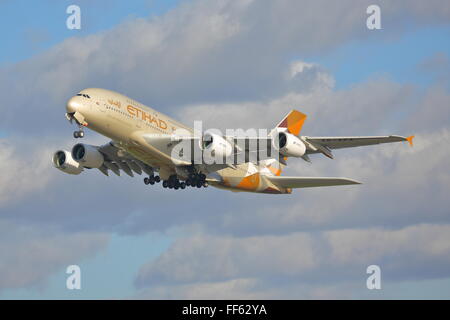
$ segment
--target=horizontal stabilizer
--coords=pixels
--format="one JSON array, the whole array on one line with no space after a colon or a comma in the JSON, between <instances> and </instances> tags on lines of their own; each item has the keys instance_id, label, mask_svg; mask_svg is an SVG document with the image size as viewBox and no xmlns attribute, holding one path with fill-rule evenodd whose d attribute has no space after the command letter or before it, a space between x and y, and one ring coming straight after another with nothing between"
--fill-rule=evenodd
<instances>
[{"instance_id":1,"label":"horizontal stabilizer","mask_svg":"<svg viewBox=\"0 0 450 320\"><path fill-rule=\"evenodd\" d=\"M303 136L303 138L306 142L308 149L308 153L317 153L319 152L324 153L323 147L331 149L336 149L345 148L356 147L388 143L404 141L408 141L412 146L412 140L414 136L407 137L392 135L388 136L366 136L332 137L315 137Z\"/></svg>"},{"instance_id":2,"label":"horizontal stabilizer","mask_svg":"<svg viewBox=\"0 0 450 320\"><path fill-rule=\"evenodd\" d=\"M298 177L276 176L266 176L270 181L276 185L283 188L300 188L317 187L330 186L347 185L360 184L360 182L353 180L345 178L327 177Z\"/></svg>"}]
</instances>

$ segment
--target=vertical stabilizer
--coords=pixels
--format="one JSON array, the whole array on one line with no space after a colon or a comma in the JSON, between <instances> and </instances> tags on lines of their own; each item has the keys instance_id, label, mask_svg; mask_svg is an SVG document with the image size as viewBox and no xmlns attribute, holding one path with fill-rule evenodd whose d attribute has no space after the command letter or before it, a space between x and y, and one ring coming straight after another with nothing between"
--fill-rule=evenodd
<instances>
[{"instance_id":1,"label":"vertical stabilizer","mask_svg":"<svg viewBox=\"0 0 450 320\"><path fill-rule=\"evenodd\" d=\"M277 128L287 128L288 132L292 134L297 136L300 132L307 117L306 115L296 110L292 110L277 126Z\"/></svg>"}]
</instances>

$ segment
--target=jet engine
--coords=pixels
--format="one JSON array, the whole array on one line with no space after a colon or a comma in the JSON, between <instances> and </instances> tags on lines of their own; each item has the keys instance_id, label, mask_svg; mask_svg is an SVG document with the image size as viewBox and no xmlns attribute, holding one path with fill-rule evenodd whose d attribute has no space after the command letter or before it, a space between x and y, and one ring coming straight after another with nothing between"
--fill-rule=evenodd
<instances>
[{"instance_id":1,"label":"jet engine","mask_svg":"<svg viewBox=\"0 0 450 320\"><path fill-rule=\"evenodd\" d=\"M80 143L73 146L71 154L74 160L79 162L81 166L88 168L99 168L103 165L104 161L103 154L98 151L96 147Z\"/></svg>"},{"instance_id":2,"label":"jet engine","mask_svg":"<svg viewBox=\"0 0 450 320\"><path fill-rule=\"evenodd\" d=\"M232 155L233 149L232 145L221 136L216 134L207 132L203 136L201 143L201 148L204 152L208 150L212 158L221 159L226 158Z\"/></svg>"},{"instance_id":3,"label":"jet engine","mask_svg":"<svg viewBox=\"0 0 450 320\"><path fill-rule=\"evenodd\" d=\"M78 175L79 174L83 171L83 167L76 161L73 159L71 153L68 151L63 150L59 150L54 153L53 158L53 163L56 168L68 174Z\"/></svg>"},{"instance_id":4,"label":"jet engine","mask_svg":"<svg viewBox=\"0 0 450 320\"><path fill-rule=\"evenodd\" d=\"M304 143L296 136L287 132L277 132L274 138L274 145L277 150L283 155L289 157L300 157L304 155L306 151L306 147Z\"/></svg>"}]
</instances>

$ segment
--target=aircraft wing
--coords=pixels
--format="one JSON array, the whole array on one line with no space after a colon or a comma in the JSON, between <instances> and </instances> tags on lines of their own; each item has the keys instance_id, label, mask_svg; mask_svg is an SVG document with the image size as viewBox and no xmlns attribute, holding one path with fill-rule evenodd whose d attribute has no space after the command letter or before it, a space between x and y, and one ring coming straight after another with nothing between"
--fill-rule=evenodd
<instances>
[{"instance_id":1,"label":"aircraft wing","mask_svg":"<svg viewBox=\"0 0 450 320\"><path fill-rule=\"evenodd\" d=\"M102 153L104 157L104 162L102 166L98 169L104 174L108 176L108 172L109 170L113 172L117 175L120 175L121 170L133 178L133 172L140 175L144 172L149 175L153 174L153 169L149 166L141 161L133 157L133 156L117 147L113 141L104 145L97 147L98 151Z\"/></svg>"},{"instance_id":2,"label":"aircraft wing","mask_svg":"<svg viewBox=\"0 0 450 320\"><path fill-rule=\"evenodd\" d=\"M328 157L333 158L331 153L331 149L337 149L355 147L365 146L386 143L398 142L403 141L408 141L412 147L414 136L406 137L392 135L389 136L371 136L337 137L315 137L303 136L302 139L305 143L307 147L307 153L322 153Z\"/></svg>"},{"instance_id":3,"label":"aircraft wing","mask_svg":"<svg viewBox=\"0 0 450 320\"><path fill-rule=\"evenodd\" d=\"M332 186L345 185L360 184L360 182L350 179L346 178L324 177L299 177L277 176L266 176L271 182L280 187L285 188L304 188L315 187Z\"/></svg>"}]
</instances>

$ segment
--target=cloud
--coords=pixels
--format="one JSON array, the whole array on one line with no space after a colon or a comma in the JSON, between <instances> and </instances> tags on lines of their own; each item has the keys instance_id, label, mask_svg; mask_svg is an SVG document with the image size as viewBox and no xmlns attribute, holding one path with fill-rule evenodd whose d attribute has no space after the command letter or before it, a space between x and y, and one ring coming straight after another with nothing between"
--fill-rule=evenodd
<instances>
[{"instance_id":1,"label":"cloud","mask_svg":"<svg viewBox=\"0 0 450 320\"><path fill-rule=\"evenodd\" d=\"M58 132L63 126L62 117L66 100L79 90L88 87L103 87L123 92L142 102L161 109L171 114L176 112L177 106L196 103L250 101L256 98L271 99L284 93L286 85L290 85L286 78L286 70L292 62L312 54L333 48L351 40L375 37L388 37L397 30L396 26L406 20L413 24L448 22L450 15L447 2L438 0L427 2L426 9L421 1L382 1L384 28L383 33L376 36L365 28L366 10L371 1L342 1L334 3L327 1L221 1L213 2L201 0L182 5L160 17L130 20L108 31L81 38L70 38L36 57L1 69L0 78L1 93L4 98L0 107L3 115L0 123L4 129L19 134L33 133L31 123L50 123L50 126L41 126L40 132L46 134ZM27 117L17 117L18 112L33 116Z\"/></svg>"},{"instance_id":2,"label":"cloud","mask_svg":"<svg viewBox=\"0 0 450 320\"><path fill-rule=\"evenodd\" d=\"M31 152L27 152L20 153L10 139L0 139L0 170L1 174L0 185L0 208L8 204L14 203L31 193L43 190L46 186L50 177L45 174L50 159L51 149L46 147L37 149L31 148ZM24 147L29 151L30 144Z\"/></svg>"},{"instance_id":3,"label":"cloud","mask_svg":"<svg viewBox=\"0 0 450 320\"><path fill-rule=\"evenodd\" d=\"M248 119L252 119L251 125L257 128L273 128L291 109L297 109L307 114L308 118L302 130L302 134L309 135L364 135L369 131L374 134L386 129L390 121L394 124L400 122L395 117L395 112L402 112L411 111L420 97L414 87L410 85L402 85L384 78L374 78L356 85L349 89L335 90L331 85L334 81L332 75L326 72L319 67L314 67L314 80L304 82L309 83L309 90L304 92L288 87L285 93L270 100L261 99L238 103L221 103L199 104L185 106L180 111L181 118L189 123L202 119L209 126L217 128L236 127L245 128L249 126Z\"/></svg>"},{"instance_id":4,"label":"cloud","mask_svg":"<svg viewBox=\"0 0 450 320\"><path fill-rule=\"evenodd\" d=\"M286 235L237 238L226 236L198 235L176 241L171 248L157 259L142 267L136 279L138 287L154 286L158 289L161 283L166 284L165 294L173 298L185 297L186 293L184 289L191 288L193 297L202 295L196 295L196 290L203 294L214 291L213 297L222 298L227 297L230 289L240 297L242 288L253 287L246 293L258 298L266 298L266 291L274 299L273 290L280 294L280 287L289 287L293 283L319 284L318 291L322 287L332 287L333 282L342 288L347 288L346 279L361 281L361 286L365 285L367 265L376 264L381 266L384 281L387 283L393 279L418 279L440 277L449 277L450 264L449 225L418 225L396 230L389 230L381 228L338 230L315 233L294 233ZM290 298L304 298L305 291L296 293L290 291ZM345 297L353 294L342 290L338 297ZM215 289L226 287L224 295Z\"/></svg>"},{"instance_id":5,"label":"cloud","mask_svg":"<svg viewBox=\"0 0 450 320\"><path fill-rule=\"evenodd\" d=\"M0 255L2 258L0 262L0 291L5 289L39 287L45 285L45 280L54 273L72 264L77 264L82 260L93 256L100 251L105 249L110 237L103 233L63 233L57 230L50 228L41 228L30 225L18 225L6 220L0 220L0 232L2 235L2 240L0 244Z\"/></svg>"}]
</instances>

